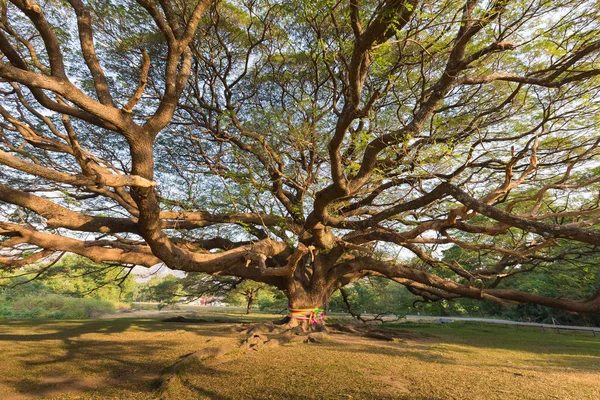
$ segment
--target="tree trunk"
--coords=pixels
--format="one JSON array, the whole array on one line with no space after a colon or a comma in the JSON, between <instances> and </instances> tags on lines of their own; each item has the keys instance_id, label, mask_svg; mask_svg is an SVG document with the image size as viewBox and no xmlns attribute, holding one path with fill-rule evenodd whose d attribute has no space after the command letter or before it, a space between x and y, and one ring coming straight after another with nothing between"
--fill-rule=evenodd
<instances>
[{"instance_id":1,"label":"tree trunk","mask_svg":"<svg viewBox=\"0 0 600 400\"><path fill-rule=\"evenodd\" d=\"M247 304L246 315L251 314L252 310L253 303L256 295L256 292L252 291L246 295L247 300Z\"/></svg>"},{"instance_id":2,"label":"tree trunk","mask_svg":"<svg viewBox=\"0 0 600 400\"><path fill-rule=\"evenodd\" d=\"M323 330L325 326L324 310L329 301L332 291L329 286L319 285L315 285L307 289L298 282L293 282L285 292L288 298L288 315L282 322L292 327L299 326L306 331L316 331Z\"/></svg>"}]
</instances>

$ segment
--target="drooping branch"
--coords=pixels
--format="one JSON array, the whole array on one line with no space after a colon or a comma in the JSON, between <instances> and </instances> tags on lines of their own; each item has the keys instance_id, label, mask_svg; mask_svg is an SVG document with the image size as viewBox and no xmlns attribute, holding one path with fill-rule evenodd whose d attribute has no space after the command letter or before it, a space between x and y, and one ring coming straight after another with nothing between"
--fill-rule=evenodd
<instances>
[{"instance_id":1,"label":"drooping branch","mask_svg":"<svg viewBox=\"0 0 600 400\"><path fill-rule=\"evenodd\" d=\"M141 265L149 267L161 263L161 260L154 256L147 246L142 246L135 252L130 249L125 250L121 249L113 249L97 246L90 246L84 241L79 240L57 235L39 232L30 228L26 228L16 224L0 222L0 235L6 236L9 235L13 238L3 242L1 246L6 247L25 243L37 246L44 249L50 249L54 251L63 251L70 252L81 255L96 262L115 261L128 264Z\"/></svg>"},{"instance_id":2,"label":"drooping branch","mask_svg":"<svg viewBox=\"0 0 600 400\"><path fill-rule=\"evenodd\" d=\"M86 215L70 210L42 197L37 196L21 191L0 184L0 201L26 208L35 212L46 219L47 227L52 228L62 227L69 229L81 231L105 233L128 232L137 232L137 228L134 219L109 217L98 217Z\"/></svg>"},{"instance_id":3,"label":"drooping branch","mask_svg":"<svg viewBox=\"0 0 600 400\"><path fill-rule=\"evenodd\" d=\"M578 312L596 312L600 311L600 296L596 296L584 301L578 301L561 298L561 299L547 297L521 291L506 289L489 289L465 285L441 278L433 274L405 266L391 264L365 257L361 257L349 262L356 271L369 270L394 278L402 278L438 289L448 293L468 298L479 299L488 299L494 301L509 301L523 303L537 304Z\"/></svg>"},{"instance_id":4,"label":"drooping branch","mask_svg":"<svg viewBox=\"0 0 600 400\"><path fill-rule=\"evenodd\" d=\"M95 174L95 179L91 179L90 177L81 175L72 175L39 165L27 162L6 152L0 150L0 163L23 172L42 178L61 183L77 186L96 186L101 187L105 186L116 187L132 186L143 187L156 187L157 183L135 175L120 175L108 174L97 172Z\"/></svg>"},{"instance_id":5,"label":"drooping branch","mask_svg":"<svg viewBox=\"0 0 600 400\"><path fill-rule=\"evenodd\" d=\"M453 185L445 183L448 193L469 208L488 217L511 226L517 227L526 231L536 233L546 238L552 237L569 239L596 245L600 245L600 236L596 231L583 229L576 227L570 227L569 224L561 225L539 222L526 218L507 213L493 206L488 205L471 197L467 193ZM590 220L587 224L591 225L596 221Z\"/></svg>"}]
</instances>

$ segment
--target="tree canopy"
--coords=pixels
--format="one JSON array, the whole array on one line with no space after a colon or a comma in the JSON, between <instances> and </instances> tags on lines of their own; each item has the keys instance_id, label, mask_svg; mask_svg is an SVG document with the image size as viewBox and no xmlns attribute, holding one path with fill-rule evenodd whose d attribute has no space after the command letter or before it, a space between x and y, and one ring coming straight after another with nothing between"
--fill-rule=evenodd
<instances>
[{"instance_id":1,"label":"tree canopy","mask_svg":"<svg viewBox=\"0 0 600 400\"><path fill-rule=\"evenodd\" d=\"M149 266L161 263L178 270L232 276L273 285L285 292L292 308L323 307L335 290L368 275L389 278L429 301L464 298L537 304L578 312L600 312L599 264L589 265L585 290L568 298L540 295L526 285L508 287L503 283L524 274L564 275L578 262L592 258L600 244L600 58L600 6L592 0L399 1L183 0L8 0L0 3L0 264L8 270L51 263L57 253L71 252L94 261Z\"/></svg>"}]
</instances>

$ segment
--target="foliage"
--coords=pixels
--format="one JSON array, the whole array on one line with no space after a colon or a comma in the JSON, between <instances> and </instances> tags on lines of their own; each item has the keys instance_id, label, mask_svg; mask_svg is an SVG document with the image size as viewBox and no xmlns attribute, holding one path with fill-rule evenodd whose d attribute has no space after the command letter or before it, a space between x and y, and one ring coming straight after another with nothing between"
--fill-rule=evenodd
<instances>
[{"instance_id":1,"label":"foliage","mask_svg":"<svg viewBox=\"0 0 600 400\"><path fill-rule=\"evenodd\" d=\"M115 303L120 302L129 302L133 300L133 295L137 284L130 273L130 269L117 265L95 263L85 258L72 255L66 255L62 259L40 278L50 292L77 297L86 296L93 297Z\"/></svg>"},{"instance_id":2,"label":"foliage","mask_svg":"<svg viewBox=\"0 0 600 400\"><path fill-rule=\"evenodd\" d=\"M233 306L246 307L249 301L249 295L252 295L252 303L262 310L268 310L281 311L287 307L287 300L284 294L276 288L265 284L248 280L241 280L234 278L189 273L185 278L178 278L172 275L156 276L146 282L139 284L138 294L135 299L139 301L152 301L159 302L163 306L180 302L186 303L202 298L217 299Z\"/></svg>"},{"instance_id":3,"label":"foliage","mask_svg":"<svg viewBox=\"0 0 600 400\"><path fill-rule=\"evenodd\" d=\"M281 311L287 309L287 299L281 291L274 287L261 283L250 281L244 281L226 294L225 298L222 300L226 303L237 306L248 306L249 295L255 294L252 301L260 310L273 311Z\"/></svg>"},{"instance_id":4,"label":"foliage","mask_svg":"<svg viewBox=\"0 0 600 400\"><path fill-rule=\"evenodd\" d=\"M289 301L287 297L283 291L270 287L258 297L257 303L260 310L270 312L283 313L287 312Z\"/></svg>"},{"instance_id":5,"label":"foliage","mask_svg":"<svg viewBox=\"0 0 600 400\"><path fill-rule=\"evenodd\" d=\"M410 293L405 287L394 282L380 277L370 277L370 278L358 281L346 287L345 290L348 294L348 299L354 311L360 313L405 315L411 313L414 309L413 304L418 298ZM329 304L329 310L335 312L347 312L347 307L339 292L335 292Z\"/></svg>"},{"instance_id":6,"label":"foliage","mask_svg":"<svg viewBox=\"0 0 600 400\"><path fill-rule=\"evenodd\" d=\"M55 294L33 295L10 300L6 297L0 294L0 318L15 318L19 319L24 318L49 319L78 319L95 318L103 314L111 313L115 311L115 307L113 303L97 298L80 298L68 297Z\"/></svg>"},{"instance_id":7,"label":"foliage","mask_svg":"<svg viewBox=\"0 0 600 400\"><path fill-rule=\"evenodd\" d=\"M366 288L365 277L386 277L443 312L469 312L467 299L549 306L578 313L600 312L599 267L591 254L600 244L599 178L600 144L600 19L596 0L556 2L539 0L443 1L233 1L192 0L59 1L13 0L0 2L0 165L0 266L15 274L69 252L94 261L77 267L86 276L99 269L99 276L64 283L58 278L47 283L51 291L86 294L94 283L101 298L114 299L120 291L100 283L107 279L128 282L125 267L165 265L192 274L186 283L166 278L139 295L165 303L211 291L230 290L248 280L278 288L293 307L324 307L336 289L350 285L357 307L405 309L410 297L395 285L374 280ZM47 274L78 276L75 269L63 264Z\"/></svg>"},{"instance_id":8,"label":"foliage","mask_svg":"<svg viewBox=\"0 0 600 400\"><path fill-rule=\"evenodd\" d=\"M150 302L156 302L161 303L162 306L176 302L180 299L183 294L182 290L182 285L179 279L173 275L169 274L168 275L162 276L156 275L146 282L138 284L137 294L133 297L135 301Z\"/></svg>"},{"instance_id":9,"label":"foliage","mask_svg":"<svg viewBox=\"0 0 600 400\"><path fill-rule=\"evenodd\" d=\"M136 284L132 277L126 273L130 270L114 265L103 265L94 263L84 258L71 255L67 255L51 266L49 270L44 270L44 265L28 267L23 276L15 278L9 276L1 279L3 285L0 289L0 317L5 318L39 318L62 319L93 318L105 313L114 312L115 306L124 301L131 301ZM37 275L41 269L45 271L38 278L30 282L31 276Z\"/></svg>"},{"instance_id":10,"label":"foliage","mask_svg":"<svg viewBox=\"0 0 600 400\"><path fill-rule=\"evenodd\" d=\"M564 244L552 251L554 258L550 257L545 260L524 260L516 267L516 271L530 268L531 272L516 274L513 279L499 281L497 288L502 289L511 289L530 292L549 297L583 299L591 297L600 286L600 270L597 266L600 262L600 254L593 248ZM466 299L460 299L453 302L456 306L448 312L453 313L460 313L457 306L466 314L497 317L515 320L523 320L544 323L558 322L559 324L600 325L600 313L592 313L585 315L567 312L535 304L508 304L502 305L489 301L477 302ZM454 246L444 252L444 259L449 262L460 260L464 267L471 270L483 267L491 268L488 257L478 257L477 253L465 251L458 246Z\"/></svg>"}]
</instances>

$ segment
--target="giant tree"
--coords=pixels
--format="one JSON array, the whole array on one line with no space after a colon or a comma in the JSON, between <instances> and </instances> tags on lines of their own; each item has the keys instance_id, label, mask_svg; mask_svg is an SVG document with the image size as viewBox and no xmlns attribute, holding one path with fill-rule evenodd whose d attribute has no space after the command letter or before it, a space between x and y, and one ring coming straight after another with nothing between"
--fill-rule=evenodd
<instances>
[{"instance_id":1,"label":"giant tree","mask_svg":"<svg viewBox=\"0 0 600 400\"><path fill-rule=\"evenodd\" d=\"M0 139L1 263L7 270L51 261L56 252L71 252L93 260L147 266L163 263L173 269L239 277L277 286L287 294L291 308L310 309L322 307L335 290L370 274L390 278L427 300L468 298L540 304L578 312L600 312L600 290L588 299L550 298L525 291L502 289L501 281L572 255L573 250L593 253L600 242L599 20L597 2L588 0L553 1L545 0L440 1L394 0L248 1L170 0L55 1L11 0L0 2ZM453 246L461 247L471 262L444 259L442 251Z\"/></svg>"}]
</instances>

